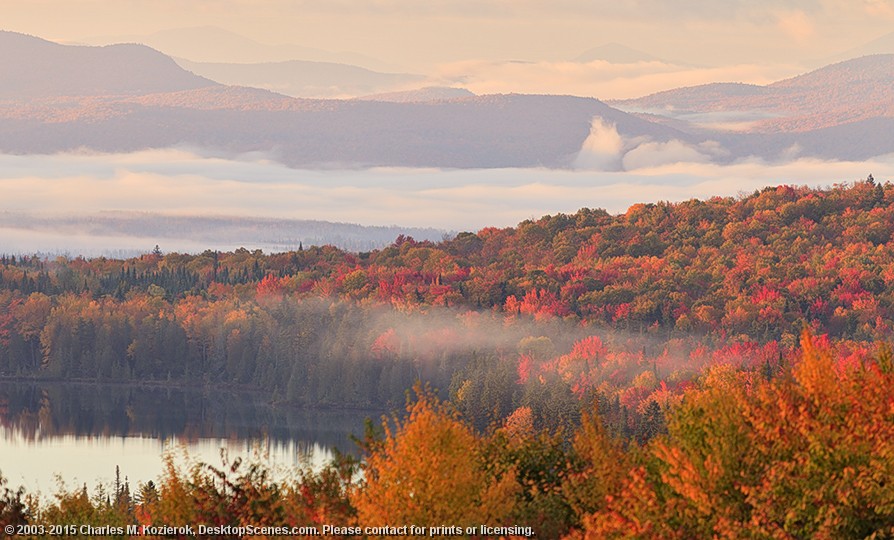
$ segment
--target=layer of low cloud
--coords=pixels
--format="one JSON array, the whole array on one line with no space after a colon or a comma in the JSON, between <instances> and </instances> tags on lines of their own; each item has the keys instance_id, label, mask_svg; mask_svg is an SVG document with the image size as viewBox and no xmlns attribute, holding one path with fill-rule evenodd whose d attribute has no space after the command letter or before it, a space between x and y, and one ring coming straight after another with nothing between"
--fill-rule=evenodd
<instances>
[{"instance_id":1,"label":"layer of low cloud","mask_svg":"<svg viewBox=\"0 0 894 540\"><path fill-rule=\"evenodd\" d=\"M776 165L753 159L728 165L710 164L704 157L712 150L671 141L667 143L648 142L623 157L626 165L638 167L627 171L519 169L477 170L391 169L336 171L292 170L272 162L208 158L183 150L151 151L122 155L0 156L0 210L55 213L87 213L111 210L162 212L180 215L229 215L313 219L374 225L426 226L450 230L476 230L486 226L511 226L522 220L559 212L572 213L582 207L603 208L618 214L637 202L673 201L731 195L779 184L824 186L861 179L872 173L879 181L894 177L894 155L867 162L834 162L802 159Z\"/></svg>"}]
</instances>

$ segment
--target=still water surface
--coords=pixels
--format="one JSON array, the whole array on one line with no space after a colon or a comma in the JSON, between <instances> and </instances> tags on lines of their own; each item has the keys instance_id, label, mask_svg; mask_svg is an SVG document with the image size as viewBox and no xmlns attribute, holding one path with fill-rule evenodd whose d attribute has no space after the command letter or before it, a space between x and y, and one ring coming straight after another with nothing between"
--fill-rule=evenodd
<instances>
[{"instance_id":1,"label":"still water surface","mask_svg":"<svg viewBox=\"0 0 894 540\"><path fill-rule=\"evenodd\" d=\"M60 476L69 490L86 484L90 488L114 483L116 465L133 488L142 482L158 479L162 473L164 454L173 453L177 464L187 467L190 462L200 461L220 467L222 448L231 459L237 457L260 461L270 467L280 479L287 478L302 467L319 468L331 458L333 447L349 453L355 450L351 435L362 436L365 417L378 418L382 413L374 411L320 411L271 406L261 396L223 391L83 384L12 382L0 382L0 472L14 488L22 484L29 491L48 496L56 492Z\"/></svg>"}]
</instances>

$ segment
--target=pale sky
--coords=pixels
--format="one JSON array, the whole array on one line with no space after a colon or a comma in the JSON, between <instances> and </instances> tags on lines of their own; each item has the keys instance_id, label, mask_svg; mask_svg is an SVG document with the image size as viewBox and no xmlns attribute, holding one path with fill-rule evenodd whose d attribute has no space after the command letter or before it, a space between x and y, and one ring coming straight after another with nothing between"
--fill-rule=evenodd
<instances>
[{"instance_id":1,"label":"pale sky","mask_svg":"<svg viewBox=\"0 0 894 540\"><path fill-rule=\"evenodd\" d=\"M287 43L335 51L354 51L412 70L425 70L434 65L467 60L519 60L543 62L570 60L590 48L615 41L667 60L709 66L740 64L803 63L829 57L889 33L894 22L894 0L549 0L188 0L0 0L0 21L4 29L34 34L51 40L82 41L102 36L140 36L171 28L212 25L267 43Z\"/></svg>"}]
</instances>

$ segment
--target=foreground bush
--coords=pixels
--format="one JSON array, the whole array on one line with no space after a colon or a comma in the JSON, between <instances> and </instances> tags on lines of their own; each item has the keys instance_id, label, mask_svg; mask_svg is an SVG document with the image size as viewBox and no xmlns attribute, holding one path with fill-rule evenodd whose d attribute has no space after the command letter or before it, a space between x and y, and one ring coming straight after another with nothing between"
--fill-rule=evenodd
<instances>
[{"instance_id":1,"label":"foreground bush","mask_svg":"<svg viewBox=\"0 0 894 540\"><path fill-rule=\"evenodd\" d=\"M890 354L883 350L875 361L848 361L834 356L830 348L805 334L802 340L803 356L791 371L770 379L753 372L743 374L719 365L706 374L700 387L685 394L682 404L671 415L668 435L653 441L638 464L632 468L617 491L606 498L606 507L583 518L586 538L886 538L894 533L894 380Z\"/></svg>"}]
</instances>

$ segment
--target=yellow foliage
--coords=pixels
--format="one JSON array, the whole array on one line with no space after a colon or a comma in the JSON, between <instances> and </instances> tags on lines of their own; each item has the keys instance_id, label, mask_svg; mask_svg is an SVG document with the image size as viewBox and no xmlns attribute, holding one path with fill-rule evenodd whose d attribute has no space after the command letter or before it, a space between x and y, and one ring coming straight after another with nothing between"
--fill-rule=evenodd
<instances>
[{"instance_id":1,"label":"yellow foliage","mask_svg":"<svg viewBox=\"0 0 894 540\"><path fill-rule=\"evenodd\" d=\"M372 450L365 467L366 485L352 494L358 521L363 526L404 525L420 526L502 524L510 514L519 489L511 472L505 473L499 478L486 473L480 459L481 441L461 422L433 397L423 393L415 404L409 407L409 418L394 430L387 428L384 442Z\"/></svg>"},{"instance_id":2,"label":"yellow foliage","mask_svg":"<svg viewBox=\"0 0 894 540\"><path fill-rule=\"evenodd\" d=\"M616 441L609 436L600 420L594 413L583 414L582 424L575 436L573 443L574 454L581 463L581 468L564 479L562 488L567 502L576 515L584 515L604 508L612 494L618 489L629 467L628 460Z\"/></svg>"},{"instance_id":3,"label":"yellow foliage","mask_svg":"<svg viewBox=\"0 0 894 540\"><path fill-rule=\"evenodd\" d=\"M164 473L160 488L160 499L146 509L155 521L173 526L184 526L195 522L193 511L193 506L188 481L175 464L173 454L166 454L164 458Z\"/></svg>"}]
</instances>

